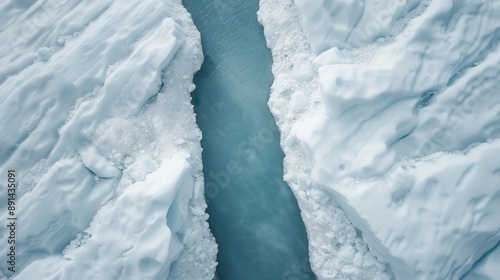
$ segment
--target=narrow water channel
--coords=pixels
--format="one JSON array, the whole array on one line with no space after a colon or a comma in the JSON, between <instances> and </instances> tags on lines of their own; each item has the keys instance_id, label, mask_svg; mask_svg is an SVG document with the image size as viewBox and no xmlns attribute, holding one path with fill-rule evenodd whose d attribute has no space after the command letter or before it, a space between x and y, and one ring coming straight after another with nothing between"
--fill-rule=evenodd
<instances>
[{"instance_id":1,"label":"narrow water channel","mask_svg":"<svg viewBox=\"0 0 500 280\"><path fill-rule=\"evenodd\" d=\"M205 60L200 71L196 75L194 81L197 87L192 96L198 124L203 134L202 141L206 196L208 204L209 224L219 246L217 277L222 280L271 280L314 279L308 263L307 239L305 230L296 201L290 189L283 181L283 154L279 144L279 134L267 105L273 76L271 72L272 56L266 45L262 28L257 20L258 0L184 0L183 3L190 12L202 38Z\"/></svg>"}]
</instances>

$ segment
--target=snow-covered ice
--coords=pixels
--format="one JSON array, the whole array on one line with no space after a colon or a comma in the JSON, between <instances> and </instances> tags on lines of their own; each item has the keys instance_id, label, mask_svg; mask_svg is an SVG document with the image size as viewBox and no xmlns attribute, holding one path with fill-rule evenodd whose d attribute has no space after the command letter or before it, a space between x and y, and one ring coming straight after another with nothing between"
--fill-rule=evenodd
<instances>
[{"instance_id":1,"label":"snow-covered ice","mask_svg":"<svg viewBox=\"0 0 500 280\"><path fill-rule=\"evenodd\" d=\"M18 257L15 279L137 279L157 277L175 279L213 279L217 247L206 222L200 144L201 134L196 125L189 92L195 89L191 79L202 63L200 36L187 12L179 1L75 1L71 0L13 1L1 2L0 60L3 67L0 71L0 170L15 169L18 175L17 198L17 215L18 221L16 250ZM0 238L5 241L7 230L4 226L0 232ZM1 276L13 275L2 265ZM2 186L0 196L5 197L7 189ZM7 214L3 208L0 215L4 221ZM2 246L0 253L6 255L6 247ZM200 249L206 257L200 259Z\"/></svg>"},{"instance_id":2,"label":"snow-covered ice","mask_svg":"<svg viewBox=\"0 0 500 280\"><path fill-rule=\"evenodd\" d=\"M259 18L264 26L267 42L273 53L275 79L269 104L282 133L282 146L285 152L285 178L296 194L308 232L312 268L320 279L458 279L500 241L500 208L500 167L498 161L500 130L500 51L498 44L500 37L500 3L496 1L396 1L343 1L261 0ZM480 273L495 270L481 262Z\"/></svg>"},{"instance_id":3,"label":"snow-covered ice","mask_svg":"<svg viewBox=\"0 0 500 280\"><path fill-rule=\"evenodd\" d=\"M476 262L473 269L466 274L461 280L475 280L482 279L480 280L495 279L498 275L498 263L500 263L500 243L498 243L495 248L494 248L489 252L483 256L480 260Z\"/></svg>"}]
</instances>

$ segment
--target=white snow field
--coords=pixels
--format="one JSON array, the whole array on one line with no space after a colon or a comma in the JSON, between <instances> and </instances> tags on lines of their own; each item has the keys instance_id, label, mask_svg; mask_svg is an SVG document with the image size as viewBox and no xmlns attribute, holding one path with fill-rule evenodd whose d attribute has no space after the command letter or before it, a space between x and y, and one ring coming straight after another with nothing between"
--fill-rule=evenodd
<instances>
[{"instance_id":1,"label":"white snow field","mask_svg":"<svg viewBox=\"0 0 500 280\"><path fill-rule=\"evenodd\" d=\"M0 279L202 279L212 279L215 273L217 246L208 228L203 186L200 139L201 134L196 124L190 97L193 76L203 61L199 34L180 0L112 0L92 1L62 0L35 1L31 0L7 0L0 3L0 63L0 163L2 175L15 168L18 181L16 203L16 259L15 274L1 264ZM1 181L0 197L6 198L6 179ZM0 231L0 240L5 241L9 233L4 225ZM2 207L0 218L6 222L6 208ZM7 253L7 246L1 246L0 253L4 257Z\"/></svg>"},{"instance_id":2,"label":"white snow field","mask_svg":"<svg viewBox=\"0 0 500 280\"><path fill-rule=\"evenodd\" d=\"M281 144L285 153L285 178L297 197L308 234L312 269L320 279L460 279L466 272L468 279L496 279L500 273L497 248L474 266L477 260L497 245L500 239L500 65L500 2L495 0L476 1L472 0L377 0L356 1L352 0L261 0L258 16L264 27L267 43L273 54L273 73L275 78L269 103L282 134Z\"/></svg>"}]
</instances>

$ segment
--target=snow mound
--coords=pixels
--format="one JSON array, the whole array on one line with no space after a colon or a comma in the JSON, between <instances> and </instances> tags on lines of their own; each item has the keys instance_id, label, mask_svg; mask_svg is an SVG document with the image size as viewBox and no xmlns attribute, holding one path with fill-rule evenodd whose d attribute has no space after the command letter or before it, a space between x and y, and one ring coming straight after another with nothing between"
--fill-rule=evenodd
<instances>
[{"instance_id":1,"label":"snow mound","mask_svg":"<svg viewBox=\"0 0 500 280\"><path fill-rule=\"evenodd\" d=\"M285 152L285 177L297 196L308 232L312 267L320 279L374 279L374 275L399 279L458 279L471 268L478 259L498 243L500 231L498 219L499 187L498 163L494 161L500 136L500 97L499 93L500 61L500 3L496 1L308 1L273 1L261 0L260 19L264 27L268 45L273 51L273 73L275 77L269 104L282 133L282 146ZM367 268L358 253L376 258ZM385 22L378 22L377 15L383 15ZM361 249L365 241L370 250ZM387 262L390 268L383 271Z\"/></svg>"},{"instance_id":2,"label":"snow mound","mask_svg":"<svg viewBox=\"0 0 500 280\"><path fill-rule=\"evenodd\" d=\"M200 145L201 134L196 125L189 92L193 89L192 79L203 59L198 31L180 1L100 1L93 3L69 0L47 1L3 1L0 5L1 20L0 41L5 42L0 49L0 60L4 66L0 71L0 170L15 169L18 175L18 225L16 250L19 257L14 278L33 279L33 275L45 275L40 279L77 278L81 274L93 278L117 279L122 278L139 279L158 276L179 279L213 279L217 249L206 220ZM203 248L206 256L201 259L193 248ZM13 276L2 265L0 276ZM0 196L5 197L7 188L1 187ZM0 237L5 238L7 231L2 227ZM7 214L3 208L0 214L5 220Z\"/></svg>"}]
</instances>

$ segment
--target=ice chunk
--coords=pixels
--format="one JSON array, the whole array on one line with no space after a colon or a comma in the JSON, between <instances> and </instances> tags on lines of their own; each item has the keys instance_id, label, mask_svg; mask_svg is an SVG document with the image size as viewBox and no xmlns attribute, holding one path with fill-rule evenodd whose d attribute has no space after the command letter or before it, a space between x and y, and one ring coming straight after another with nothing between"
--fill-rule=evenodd
<instances>
[{"instance_id":1,"label":"ice chunk","mask_svg":"<svg viewBox=\"0 0 500 280\"><path fill-rule=\"evenodd\" d=\"M91 171L98 176L102 178L110 178L118 176L120 174L120 170L116 167L112 165L109 161L98 152L96 147L91 145L82 149L80 152L80 156L82 161L87 168Z\"/></svg>"}]
</instances>

